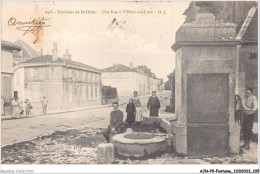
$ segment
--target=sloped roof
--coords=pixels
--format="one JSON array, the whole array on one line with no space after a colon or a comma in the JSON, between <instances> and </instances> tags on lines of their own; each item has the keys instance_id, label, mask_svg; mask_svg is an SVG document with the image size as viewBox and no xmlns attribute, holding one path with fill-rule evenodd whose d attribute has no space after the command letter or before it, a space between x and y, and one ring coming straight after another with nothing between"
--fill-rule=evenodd
<instances>
[{"instance_id":1,"label":"sloped roof","mask_svg":"<svg viewBox=\"0 0 260 174\"><path fill-rule=\"evenodd\" d=\"M1 41L1 45L2 47L6 47L16 50L21 50L22 48L21 47L16 45L13 43L2 39Z\"/></svg>"},{"instance_id":2,"label":"sloped roof","mask_svg":"<svg viewBox=\"0 0 260 174\"><path fill-rule=\"evenodd\" d=\"M139 73L138 72L137 68L131 68L127 66L120 64L116 64L118 65L114 65L110 67L106 68L101 71L106 72L135 72ZM149 72L151 73L142 73L149 77L151 77L155 79L159 79L154 75L156 74Z\"/></svg>"},{"instance_id":3,"label":"sloped roof","mask_svg":"<svg viewBox=\"0 0 260 174\"><path fill-rule=\"evenodd\" d=\"M236 40L240 40L244 42L258 42L258 11L256 7L252 7L248 12L244 18L239 22L236 28L237 33Z\"/></svg>"},{"instance_id":4,"label":"sloped roof","mask_svg":"<svg viewBox=\"0 0 260 174\"><path fill-rule=\"evenodd\" d=\"M120 64L115 65L104 69L102 70L105 72L136 72L138 71L134 68L131 68L127 66Z\"/></svg>"},{"instance_id":5,"label":"sloped roof","mask_svg":"<svg viewBox=\"0 0 260 174\"><path fill-rule=\"evenodd\" d=\"M22 40L18 39L15 43L17 45L21 47L22 47L23 51L24 51L23 53L24 57L29 57L34 58L40 56L39 52L36 51L30 46Z\"/></svg>"},{"instance_id":6,"label":"sloped roof","mask_svg":"<svg viewBox=\"0 0 260 174\"><path fill-rule=\"evenodd\" d=\"M79 68L82 68L94 71L101 72L101 70L97 68L91 66L78 62L67 59L60 58L59 57L57 61L53 61L51 55L45 55L41 56L34 58L28 60L20 63L21 64L28 64L26 65L30 64L51 63L65 63L66 65L70 65L75 66Z\"/></svg>"}]
</instances>

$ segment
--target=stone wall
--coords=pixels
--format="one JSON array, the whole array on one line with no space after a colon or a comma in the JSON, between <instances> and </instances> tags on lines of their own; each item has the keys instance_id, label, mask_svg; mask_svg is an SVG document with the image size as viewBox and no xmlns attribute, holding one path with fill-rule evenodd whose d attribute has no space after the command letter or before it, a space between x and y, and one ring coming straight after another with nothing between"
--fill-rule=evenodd
<instances>
[{"instance_id":1,"label":"stone wall","mask_svg":"<svg viewBox=\"0 0 260 174\"><path fill-rule=\"evenodd\" d=\"M246 87L252 87L254 90L254 95L258 96L258 54L257 45L251 45L245 46L247 45L242 45L239 50L239 78L238 89L238 93L243 99L245 96L245 91Z\"/></svg>"}]
</instances>

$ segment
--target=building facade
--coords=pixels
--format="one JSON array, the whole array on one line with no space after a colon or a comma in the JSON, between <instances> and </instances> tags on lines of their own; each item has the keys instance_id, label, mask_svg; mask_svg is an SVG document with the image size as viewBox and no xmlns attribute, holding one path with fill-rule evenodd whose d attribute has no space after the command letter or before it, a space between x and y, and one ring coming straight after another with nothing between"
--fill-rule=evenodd
<instances>
[{"instance_id":1,"label":"building facade","mask_svg":"<svg viewBox=\"0 0 260 174\"><path fill-rule=\"evenodd\" d=\"M24 83L24 67L19 64L21 62L29 60L40 56L41 55L40 52L39 52L35 50L29 45L22 40L18 39L14 44L22 48L20 49L22 50L13 50L14 64L14 97L19 98L23 101L25 100Z\"/></svg>"},{"instance_id":2,"label":"building facade","mask_svg":"<svg viewBox=\"0 0 260 174\"><path fill-rule=\"evenodd\" d=\"M41 110L41 101L44 95L48 101L48 110L59 110L101 104L101 72L99 69L77 62L71 60L71 56L68 52L61 58L58 57L58 52L56 43L53 48L52 55L45 55L35 58L19 63L19 70L23 75L20 79L21 83L24 83L24 99L29 99L32 103L33 107L37 110Z\"/></svg>"},{"instance_id":3,"label":"building facade","mask_svg":"<svg viewBox=\"0 0 260 174\"><path fill-rule=\"evenodd\" d=\"M1 95L3 98L4 102L4 106L5 114L11 114L11 99L14 95L14 87L13 83L14 79L13 78L14 74L13 67L13 50L21 50L21 48L8 41L2 40L1 45L1 88Z\"/></svg>"},{"instance_id":4,"label":"building facade","mask_svg":"<svg viewBox=\"0 0 260 174\"><path fill-rule=\"evenodd\" d=\"M118 64L107 68L103 70L101 77L103 86L108 86L115 87L117 88L118 96L127 96L132 95L134 91L137 91L139 95L149 94L153 91L157 91L157 92L161 90L161 80L155 77L150 74L145 73L143 70L136 68L126 66L124 65Z\"/></svg>"}]
</instances>

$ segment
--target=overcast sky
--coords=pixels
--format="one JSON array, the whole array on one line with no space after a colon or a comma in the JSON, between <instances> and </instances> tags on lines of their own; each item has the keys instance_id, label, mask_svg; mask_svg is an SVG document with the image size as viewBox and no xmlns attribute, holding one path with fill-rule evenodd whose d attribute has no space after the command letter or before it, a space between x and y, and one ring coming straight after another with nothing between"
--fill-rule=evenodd
<instances>
[{"instance_id":1,"label":"overcast sky","mask_svg":"<svg viewBox=\"0 0 260 174\"><path fill-rule=\"evenodd\" d=\"M133 62L134 66L141 65L146 65L155 73L157 77L167 80L167 75L172 72L175 66L175 55L171 47L175 40L175 33L184 21L185 17L183 13L188 6L190 2L2 2L2 39L15 42L19 37L38 51L43 48L44 54L51 53L53 42L57 42L59 57L62 57L66 49L69 49L73 61L79 61L92 66L102 69L113 65L113 63L122 64L129 66L129 62ZM42 29L39 42L33 44L35 37L32 33L23 36L23 32L18 30L13 26L8 26L8 21L12 16L19 21L29 21L37 17L53 18L45 23L51 26ZM75 14L76 10L81 11L92 10L98 12L95 14ZM129 11L139 11L143 12L152 11L154 14L137 14L129 13ZM74 14L58 14L59 11L74 11ZM114 18L119 25L110 25ZM111 10L121 12L121 14L111 14ZM53 14L46 14L46 10L48 11L52 10ZM102 13L103 9L110 14L106 14ZM162 12L160 15L159 10Z\"/></svg>"}]
</instances>

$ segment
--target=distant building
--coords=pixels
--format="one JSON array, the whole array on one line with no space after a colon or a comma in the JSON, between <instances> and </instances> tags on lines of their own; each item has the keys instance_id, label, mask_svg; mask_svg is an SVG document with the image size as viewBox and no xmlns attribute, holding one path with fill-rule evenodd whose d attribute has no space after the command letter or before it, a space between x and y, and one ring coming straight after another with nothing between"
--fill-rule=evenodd
<instances>
[{"instance_id":1,"label":"distant building","mask_svg":"<svg viewBox=\"0 0 260 174\"><path fill-rule=\"evenodd\" d=\"M152 92L153 91L157 91L161 90L161 80L157 78L156 78L154 74L148 74L144 72L141 68L134 68L132 63L131 62L130 67L120 64L114 65L110 67L103 69L103 72L101 76L103 86L109 86L116 87L119 96L127 96L132 95L134 91L138 91L139 95L148 94Z\"/></svg>"},{"instance_id":2,"label":"distant building","mask_svg":"<svg viewBox=\"0 0 260 174\"><path fill-rule=\"evenodd\" d=\"M3 40L1 40L1 83L1 95L3 98L5 103L4 107L6 114L11 114L11 98L14 96L13 89L13 50L17 50L20 51L21 49L22 48L10 42Z\"/></svg>"},{"instance_id":3,"label":"distant building","mask_svg":"<svg viewBox=\"0 0 260 174\"><path fill-rule=\"evenodd\" d=\"M57 44L54 44L54 47L52 51L52 55L44 55L22 62L18 64L18 68L23 68L23 71L21 77L18 81L20 80L24 85L24 99L29 99L32 103L33 107L37 110L41 109L41 101L43 96L46 96L49 104L47 110L59 110L67 108L73 108L91 105L101 104L101 70L98 69L79 62L72 61L71 56L68 51L62 58L58 57Z\"/></svg>"}]
</instances>

